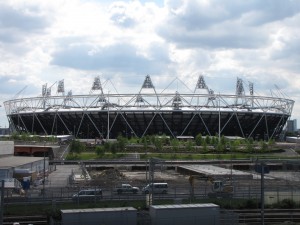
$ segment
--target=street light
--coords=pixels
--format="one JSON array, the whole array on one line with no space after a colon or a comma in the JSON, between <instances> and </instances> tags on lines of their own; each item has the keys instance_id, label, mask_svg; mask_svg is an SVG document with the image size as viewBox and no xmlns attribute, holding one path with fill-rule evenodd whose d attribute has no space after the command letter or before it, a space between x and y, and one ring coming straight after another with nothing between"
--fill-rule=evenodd
<instances>
[{"instance_id":1,"label":"street light","mask_svg":"<svg viewBox=\"0 0 300 225\"><path fill-rule=\"evenodd\" d=\"M107 124L107 141L108 141L110 137L109 136L109 126L110 128L109 119L109 103L110 105L109 100L109 92L108 90L108 95L107 110L107 118L108 116L107 121L108 119Z\"/></svg>"},{"instance_id":2,"label":"street light","mask_svg":"<svg viewBox=\"0 0 300 225\"><path fill-rule=\"evenodd\" d=\"M45 194L45 174L46 170L45 155L45 146L46 142L44 140L44 150L43 148L44 153L43 166L44 167L43 172L43 190L42 193L44 197Z\"/></svg>"}]
</instances>

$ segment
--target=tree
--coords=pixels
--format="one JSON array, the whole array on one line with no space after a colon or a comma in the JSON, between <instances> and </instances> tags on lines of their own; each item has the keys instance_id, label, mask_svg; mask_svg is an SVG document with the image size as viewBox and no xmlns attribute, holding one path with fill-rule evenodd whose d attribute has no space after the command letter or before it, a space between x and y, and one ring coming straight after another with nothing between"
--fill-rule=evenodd
<instances>
[{"instance_id":1,"label":"tree","mask_svg":"<svg viewBox=\"0 0 300 225\"><path fill-rule=\"evenodd\" d=\"M186 148L189 152L193 150L193 142L189 140L188 142L187 140L186 147Z\"/></svg>"},{"instance_id":2,"label":"tree","mask_svg":"<svg viewBox=\"0 0 300 225\"><path fill-rule=\"evenodd\" d=\"M21 135L21 140L24 141L29 141L30 138L29 133L27 133L23 132Z\"/></svg>"},{"instance_id":3,"label":"tree","mask_svg":"<svg viewBox=\"0 0 300 225\"><path fill-rule=\"evenodd\" d=\"M120 135L117 137L117 141L118 149L122 151L123 150L125 150L126 142L127 144L127 139Z\"/></svg>"},{"instance_id":4,"label":"tree","mask_svg":"<svg viewBox=\"0 0 300 225\"><path fill-rule=\"evenodd\" d=\"M268 149L268 144L266 142L262 141L260 143L261 152L266 152Z\"/></svg>"},{"instance_id":5,"label":"tree","mask_svg":"<svg viewBox=\"0 0 300 225\"><path fill-rule=\"evenodd\" d=\"M230 144L229 148L230 146L230 152L236 152L237 148L237 143L235 141L231 141Z\"/></svg>"},{"instance_id":6,"label":"tree","mask_svg":"<svg viewBox=\"0 0 300 225\"><path fill-rule=\"evenodd\" d=\"M246 146L247 153L248 152L252 153L254 149L253 145L253 141L251 144L251 141L247 141Z\"/></svg>"},{"instance_id":7,"label":"tree","mask_svg":"<svg viewBox=\"0 0 300 225\"><path fill-rule=\"evenodd\" d=\"M79 154L83 151L85 151L86 147L85 145L78 140L72 140L70 147L70 152L73 153Z\"/></svg>"},{"instance_id":8,"label":"tree","mask_svg":"<svg viewBox=\"0 0 300 225\"><path fill-rule=\"evenodd\" d=\"M224 145L220 142L218 142L216 146L217 153L218 152L222 152L224 149Z\"/></svg>"},{"instance_id":9,"label":"tree","mask_svg":"<svg viewBox=\"0 0 300 225\"><path fill-rule=\"evenodd\" d=\"M105 154L105 150L104 146L96 146L96 149L95 149L97 156L99 156L101 159Z\"/></svg>"},{"instance_id":10,"label":"tree","mask_svg":"<svg viewBox=\"0 0 300 225\"><path fill-rule=\"evenodd\" d=\"M110 143L110 149L112 154L116 154L117 153L118 145L117 143Z\"/></svg>"},{"instance_id":11,"label":"tree","mask_svg":"<svg viewBox=\"0 0 300 225\"><path fill-rule=\"evenodd\" d=\"M163 145L162 142L163 141L159 138L154 138L154 143L153 143L156 149L157 150L161 150Z\"/></svg>"},{"instance_id":12,"label":"tree","mask_svg":"<svg viewBox=\"0 0 300 225\"><path fill-rule=\"evenodd\" d=\"M11 135L12 140L18 140L19 138L19 134L17 132L13 132Z\"/></svg>"},{"instance_id":13,"label":"tree","mask_svg":"<svg viewBox=\"0 0 300 225\"><path fill-rule=\"evenodd\" d=\"M146 153L148 146L148 141L149 137L147 136L145 137L144 135L141 140L141 141L143 145L143 149Z\"/></svg>"},{"instance_id":14,"label":"tree","mask_svg":"<svg viewBox=\"0 0 300 225\"><path fill-rule=\"evenodd\" d=\"M171 140L171 144L173 151L178 151L179 149L179 143L178 139L175 138Z\"/></svg>"},{"instance_id":15,"label":"tree","mask_svg":"<svg viewBox=\"0 0 300 225\"><path fill-rule=\"evenodd\" d=\"M223 146L225 146L227 141L226 140L224 135L222 135L220 141Z\"/></svg>"},{"instance_id":16,"label":"tree","mask_svg":"<svg viewBox=\"0 0 300 225\"><path fill-rule=\"evenodd\" d=\"M201 146L203 141L203 138L201 134L197 134L199 135L196 135L195 140L195 142L197 146Z\"/></svg>"},{"instance_id":17,"label":"tree","mask_svg":"<svg viewBox=\"0 0 300 225\"><path fill-rule=\"evenodd\" d=\"M206 139L203 139L202 145L203 149L203 152L207 152L208 149Z\"/></svg>"},{"instance_id":18,"label":"tree","mask_svg":"<svg viewBox=\"0 0 300 225\"><path fill-rule=\"evenodd\" d=\"M209 145L211 143L211 139L210 136L206 135L205 141L207 142L205 143Z\"/></svg>"},{"instance_id":19,"label":"tree","mask_svg":"<svg viewBox=\"0 0 300 225\"><path fill-rule=\"evenodd\" d=\"M111 146L110 142L107 141L103 143L105 144L103 145L105 152L106 152L110 151L111 147Z\"/></svg>"}]
</instances>

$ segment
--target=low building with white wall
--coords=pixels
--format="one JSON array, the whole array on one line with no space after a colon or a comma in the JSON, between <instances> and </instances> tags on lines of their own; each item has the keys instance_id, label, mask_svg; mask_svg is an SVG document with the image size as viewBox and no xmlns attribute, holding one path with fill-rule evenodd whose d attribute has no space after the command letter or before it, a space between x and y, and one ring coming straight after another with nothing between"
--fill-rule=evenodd
<instances>
[{"instance_id":1,"label":"low building with white wall","mask_svg":"<svg viewBox=\"0 0 300 225\"><path fill-rule=\"evenodd\" d=\"M110 225L133 225L137 224L137 210L132 207L122 207L118 208L99 208L79 209L75 209L61 210L61 215L62 219L61 224L66 225L97 225L101 224Z\"/></svg>"},{"instance_id":2,"label":"low building with white wall","mask_svg":"<svg viewBox=\"0 0 300 225\"><path fill-rule=\"evenodd\" d=\"M0 157L8 156L10 155L14 155L14 142L12 141L0 141Z\"/></svg>"},{"instance_id":3,"label":"low building with white wall","mask_svg":"<svg viewBox=\"0 0 300 225\"><path fill-rule=\"evenodd\" d=\"M220 210L218 205L210 203L205 204L189 204L167 205L154 205L150 206L150 210L151 224L154 225L180 225L184 224L193 225L203 224L208 225L220 225Z\"/></svg>"}]
</instances>

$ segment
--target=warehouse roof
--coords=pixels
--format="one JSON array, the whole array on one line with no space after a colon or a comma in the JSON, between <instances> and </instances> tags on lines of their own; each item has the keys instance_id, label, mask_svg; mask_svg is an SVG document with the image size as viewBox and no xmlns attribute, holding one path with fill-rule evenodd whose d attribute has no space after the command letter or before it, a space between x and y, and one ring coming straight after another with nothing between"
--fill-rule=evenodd
<instances>
[{"instance_id":1,"label":"warehouse roof","mask_svg":"<svg viewBox=\"0 0 300 225\"><path fill-rule=\"evenodd\" d=\"M42 160L44 159L43 157L39 157L17 156L8 156L6 157L0 157L0 169L15 167L21 166L27 164Z\"/></svg>"}]
</instances>

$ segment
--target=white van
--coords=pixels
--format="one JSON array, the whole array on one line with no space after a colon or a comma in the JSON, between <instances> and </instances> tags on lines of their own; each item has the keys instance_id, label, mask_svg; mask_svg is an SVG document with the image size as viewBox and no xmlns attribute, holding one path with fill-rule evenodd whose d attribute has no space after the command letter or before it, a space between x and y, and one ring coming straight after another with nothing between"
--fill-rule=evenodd
<instances>
[{"instance_id":1,"label":"white van","mask_svg":"<svg viewBox=\"0 0 300 225\"><path fill-rule=\"evenodd\" d=\"M153 190L153 193L167 194L168 190L168 184L166 183L151 183L149 184L142 189L142 192L146 194L152 193Z\"/></svg>"},{"instance_id":2,"label":"white van","mask_svg":"<svg viewBox=\"0 0 300 225\"><path fill-rule=\"evenodd\" d=\"M88 189L82 190L72 196L73 201L74 200L81 201L88 201L96 199L101 199L102 197L102 190L97 188L95 189Z\"/></svg>"}]
</instances>

